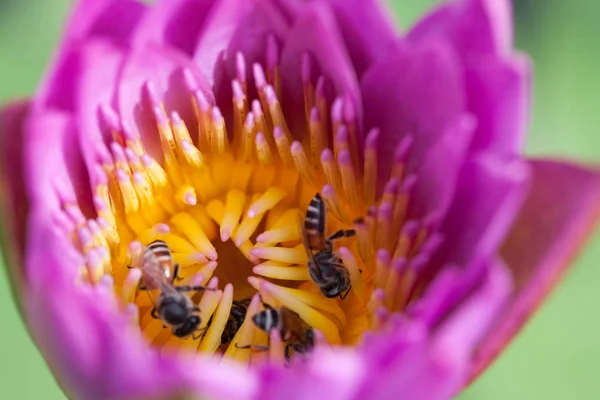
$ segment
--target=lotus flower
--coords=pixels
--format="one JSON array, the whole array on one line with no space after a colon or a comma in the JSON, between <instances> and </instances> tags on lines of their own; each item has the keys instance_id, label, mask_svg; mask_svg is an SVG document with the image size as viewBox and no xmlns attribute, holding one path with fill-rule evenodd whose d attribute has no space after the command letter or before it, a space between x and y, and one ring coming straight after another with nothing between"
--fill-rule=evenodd
<instances>
[{"instance_id":1,"label":"lotus flower","mask_svg":"<svg viewBox=\"0 0 600 400\"><path fill-rule=\"evenodd\" d=\"M75 6L55 58L34 98L4 107L1 116L4 238L15 295L33 338L66 394L73 398L209 398L446 399L456 394L482 372L518 331L562 274L571 256L593 226L600 202L599 171L558 161L522 157L529 111L530 64L513 50L509 0L457 0L434 9L405 34L397 32L375 0L159 0L152 6L132 0L80 0ZM144 246L157 239L165 240L181 270L182 284L206 285L210 290L186 294L198 306L204 334L180 339L150 314L156 298L137 289L142 273L138 267ZM311 199L318 191L327 205L327 235L339 229L354 229L357 235L334 241L334 251L348 272L351 287L347 298L325 298L310 277L300 223ZM277 329L265 334L250 318L260 310L264 303L290 310L315 333L313 351L284 358L284 341ZM234 300L253 298L231 343L221 341Z\"/></svg>"}]
</instances>

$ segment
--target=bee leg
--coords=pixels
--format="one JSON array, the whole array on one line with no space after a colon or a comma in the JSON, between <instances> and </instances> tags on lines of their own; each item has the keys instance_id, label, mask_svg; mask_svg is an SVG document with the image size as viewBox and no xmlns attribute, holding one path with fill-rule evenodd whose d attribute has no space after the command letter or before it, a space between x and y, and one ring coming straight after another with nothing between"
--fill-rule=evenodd
<instances>
[{"instance_id":1,"label":"bee leg","mask_svg":"<svg viewBox=\"0 0 600 400\"><path fill-rule=\"evenodd\" d=\"M138 290L145 290L149 289L142 283L144 282L140 280L138 284Z\"/></svg>"},{"instance_id":2,"label":"bee leg","mask_svg":"<svg viewBox=\"0 0 600 400\"><path fill-rule=\"evenodd\" d=\"M345 293L341 294L340 295L340 299L344 300L346 298L352 287L351 285L346 291Z\"/></svg>"},{"instance_id":3,"label":"bee leg","mask_svg":"<svg viewBox=\"0 0 600 400\"><path fill-rule=\"evenodd\" d=\"M356 235L356 231L354 229L346 230L340 229L327 237L325 241L331 241L339 239L343 237L351 237Z\"/></svg>"},{"instance_id":4,"label":"bee leg","mask_svg":"<svg viewBox=\"0 0 600 400\"><path fill-rule=\"evenodd\" d=\"M180 269L180 264L176 263L174 266L173 277L171 283L174 284L175 284L176 279L178 281L180 281L184 279L179 277Z\"/></svg>"},{"instance_id":5,"label":"bee leg","mask_svg":"<svg viewBox=\"0 0 600 400\"><path fill-rule=\"evenodd\" d=\"M201 286L179 285L181 286L174 286L174 288L178 291L182 292L195 291L201 291L205 290L212 291L217 290L214 288L210 288L203 286L202 286Z\"/></svg>"},{"instance_id":6,"label":"bee leg","mask_svg":"<svg viewBox=\"0 0 600 400\"><path fill-rule=\"evenodd\" d=\"M157 314L157 312L156 307L153 307L151 311L151 315L154 319L158 319L160 317Z\"/></svg>"},{"instance_id":7,"label":"bee leg","mask_svg":"<svg viewBox=\"0 0 600 400\"><path fill-rule=\"evenodd\" d=\"M267 346L266 346L255 344L240 346L239 347L238 343L235 343L235 347L238 349L251 349L252 351L261 352L268 351L269 347Z\"/></svg>"},{"instance_id":8,"label":"bee leg","mask_svg":"<svg viewBox=\"0 0 600 400\"><path fill-rule=\"evenodd\" d=\"M291 361L290 348L293 346L289 343L287 343L284 349L284 356L287 363L290 363Z\"/></svg>"}]
</instances>

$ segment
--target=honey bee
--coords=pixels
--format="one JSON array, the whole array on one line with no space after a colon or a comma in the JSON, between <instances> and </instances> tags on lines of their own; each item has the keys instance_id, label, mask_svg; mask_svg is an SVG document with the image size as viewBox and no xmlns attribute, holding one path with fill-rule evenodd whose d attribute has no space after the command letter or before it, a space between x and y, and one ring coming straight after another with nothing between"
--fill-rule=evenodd
<instances>
[{"instance_id":1,"label":"honey bee","mask_svg":"<svg viewBox=\"0 0 600 400\"><path fill-rule=\"evenodd\" d=\"M284 353L286 361L290 362L291 358L290 351L292 350L298 354L307 354L314 346L314 342L313 331L300 317L297 313L285 307L274 308L263 302L264 310L256 313L252 318L254 324L260 329L268 333L275 329L280 335L282 341L286 342ZM259 345L236 346L239 348L248 348L253 347L263 351L269 349Z\"/></svg>"},{"instance_id":2,"label":"honey bee","mask_svg":"<svg viewBox=\"0 0 600 400\"><path fill-rule=\"evenodd\" d=\"M338 296L342 299L346 297L351 288L350 275L342 260L334 253L332 241L344 237L351 237L356 234L355 230L345 230L341 229L329 236L325 238L326 218L326 206L318 192L310 202L304 220L303 238L305 247L309 258L308 264L309 274L313 282L318 286L325 297L334 298Z\"/></svg>"},{"instance_id":3,"label":"honey bee","mask_svg":"<svg viewBox=\"0 0 600 400\"><path fill-rule=\"evenodd\" d=\"M156 302L151 295L154 306L151 312L152 317L162 320L165 325L170 326L173 334L178 337L183 338L192 335L194 339L199 338L193 334L200 329L201 319L199 315L200 310L184 292L206 290L214 290L203 286L175 285L175 280L178 279L179 265L173 263L171 252L167 244L161 240L157 240L149 244L142 257L141 264L142 275L138 286L138 290L145 290L149 293L154 290L158 290L160 294Z\"/></svg>"}]
</instances>

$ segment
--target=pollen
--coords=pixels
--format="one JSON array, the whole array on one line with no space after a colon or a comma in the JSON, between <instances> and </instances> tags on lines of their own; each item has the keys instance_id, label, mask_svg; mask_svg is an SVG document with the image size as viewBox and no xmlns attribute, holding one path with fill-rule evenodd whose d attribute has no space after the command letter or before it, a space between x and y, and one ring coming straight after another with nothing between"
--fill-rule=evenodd
<instances>
[{"instance_id":1,"label":"pollen","mask_svg":"<svg viewBox=\"0 0 600 400\"><path fill-rule=\"evenodd\" d=\"M366 331L383 328L390 313L404 310L420 292L420 275L431 253L442 242L433 225L406 219L416 177L405 173L405 161L411 146L410 136L399 145L387 181L380 189L381 173L378 166L379 130L370 130L360 146L360 130L353 98L343 93L331 102L325 92L330 83L324 75L313 81L310 74L302 74L304 124L288 123L278 66L255 64L247 70L243 54L236 54L236 76L231 82L232 103L216 105L210 94L199 91L190 71L184 70L192 116L184 118L177 110L168 110L152 81L145 84L140 95L140 107L154 126L151 132L138 131L119 119L117 112L104 105L99 112L109 143L97 145L97 163L89 172L96 215L84 217L74 201L65 201L57 218L83 256L77 285L97 285L106 275L112 278L118 304L123 313L135 306L137 312L131 314L148 344L166 351L214 354L253 366L265 362L286 363L292 347L288 336L277 331L265 332L251 318L269 308L291 310L306 328L314 331L314 346L354 346ZM166 243L171 252L171 263L179 265L178 276L168 283L172 286L201 288L184 292L200 321L196 331L186 337L178 337L170 325L154 313L162 289L144 290L144 250L157 239ZM310 201L319 192L326 208L326 236L341 229L353 230L354 234L331 242L337 263L348 271L349 295L327 299L310 275L312 253L304 239L304 220ZM246 300L245 314L239 324L231 324L235 306ZM302 64L316 66L307 53Z\"/></svg>"}]
</instances>

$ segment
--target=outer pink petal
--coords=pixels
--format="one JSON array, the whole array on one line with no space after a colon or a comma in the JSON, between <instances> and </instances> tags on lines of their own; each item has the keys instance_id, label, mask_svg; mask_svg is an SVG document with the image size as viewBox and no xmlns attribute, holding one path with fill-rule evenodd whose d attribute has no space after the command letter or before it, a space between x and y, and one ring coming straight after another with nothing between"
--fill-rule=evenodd
<instances>
[{"instance_id":1,"label":"outer pink petal","mask_svg":"<svg viewBox=\"0 0 600 400\"><path fill-rule=\"evenodd\" d=\"M468 109L477 117L479 124L473 145L474 150L489 148L504 153L519 154L523 148L528 120L530 97L530 66L524 56L514 56L512 48L512 13L510 0L455 0L439 7L415 26L408 36L409 40L420 42L432 37L441 37L449 41L462 59L465 67L465 77Z\"/></svg>"},{"instance_id":2,"label":"outer pink petal","mask_svg":"<svg viewBox=\"0 0 600 400\"><path fill-rule=\"evenodd\" d=\"M24 122L29 113L30 101L23 101L5 106L0 111L0 210L2 218L0 237L0 244L7 262L5 264L9 272L13 289L22 288L24 284L22 267L25 244L26 223L29 204L25 190L23 168L23 149L25 142ZM20 301L23 293L18 290L14 290L15 297Z\"/></svg>"},{"instance_id":3,"label":"outer pink petal","mask_svg":"<svg viewBox=\"0 0 600 400\"><path fill-rule=\"evenodd\" d=\"M63 52L68 51L74 45L92 38L109 40L118 46L126 45L132 32L146 9L143 3L133 0L79 0L72 13L67 24L67 28L64 34L57 52L57 61L53 65L59 65L60 60L64 58ZM39 102L44 103L51 101L60 104L68 103L68 99L64 99L59 87L53 86L51 82L57 80L53 77L55 73L55 67L51 67L46 73L46 77L38 90L37 98ZM70 95L67 90L66 96ZM119 14L119 18L114 17Z\"/></svg>"},{"instance_id":4,"label":"outer pink petal","mask_svg":"<svg viewBox=\"0 0 600 400\"><path fill-rule=\"evenodd\" d=\"M468 150L471 143L476 123L471 115L462 115L446 128L436 143L432 144L431 148L426 150L423 162L418 171L418 178L413 197L410 204L409 217L417 220L421 220L433 215L437 218L443 218L454 196L457 180L468 154Z\"/></svg>"},{"instance_id":5,"label":"outer pink petal","mask_svg":"<svg viewBox=\"0 0 600 400\"><path fill-rule=\"evenodd\" d=\"M516 217L527 190L530 176L528 166L519 159L501 157L490 153L480 153L471 158L464 167L459 179L454 200L440 229L446 239L432 260L430 267L435 270L447 264L467 265L475 260L492 256L498 249Z\"/></svg>"},{"instance_id":6,"label":"outer pink petal","mask_svg":"<svg viewBox=\"0 0 600 400\"><path fill-rule=\"evenodd\" d=\"M326 350L313 352L308 362L301 365L296 364L292 368L288 369L278 366L268 366L260 371L261 387L255 400L275 400L279 399L294 400L320 399L343 400L355 398L358 389L368 374L364 364L361 359L355 351L338 348L331 351Z\"/></svg>"},{"instance_id":7,"label":"outer pink petal","mask_svg":"<svg viewBox=\"0 0 600 400\"><path fill-rule=\"evenodd\" d=\"M116 94L116 84L126 51L109 40L98 38L92 38L75 44L63 50L53 69L53 74L49 76L46 84L48 89L48 96L46 100L38 99L38 107L44 107L55 110L60 109L62 112L72 114L77 137L68 143L69 151L73 157L84 157L89 170L98 161L97 147L112 140L111 133L108 129L101 130L99 122L99 106L114 106L114 98Z\"/></svg>"},{"instance_id":8,"label":"outer pink petal","mask_svg":"<svg viewBox=\"0 0 600 400\"><path fill-rule=\"evenodd\" d=\"M63 41L68 43L72 41L76 41L93 37L101 37L110 38L120 44L128 43L131 33L148 7L142 2L134 0L78 0L76 5L71 13Z\"/></svg>"},{"instance_id":9,"label":"outer pink petal","mask_svg":"<svg viewBox=\"0 0 600 400\"><path fill-rule=\"evenodd\" d=\"M452 0L442 5L418 23L409 34L410 39L419 40L429 36L441 36L450 39L463 57L485 54L505 55L512 51L513 39L512 7L510 0Z\"/></svg>"},{"instance_id":10,"label":"outer pink petal","mask_svg":"<svg viewBox=\"0 0 600 400\"><path fill-rule=\"evenodd\" d=\"M505 60L492 57L483 57L466 65L466 88L468 95L468 109L477 116L478 128L472 148L478 150L489 148L513 154L521 154L525 141L529 120L531 97L531 68L529 59L522 55L516 55L509 60Z\"/></svg>"},{"instance_id":11,"label":"outer pink petal","mask_svg":"<svg viewBox=\"0 0 600 400\"><path fill-rule=\"evenodd\" d=\"M438 141L445 129L465 112L465 97L462 67L452 48L444 41L436 39L416 44L404 41L390 51L389 55L375 63L364 75L361 82L362 97L364 106L365 129L376 127L380 129L379 155L380 177L387 177L392 164L397 144L408 134L414 135L414 144L409 155L410 172L420 165L427 150Z\"/></svg>"},{"instance_id":12,"label":"outer pink petal","mask_svg":"<svg viewBox=\"0 0 600 400\"><path fill-rule=\"evenodd\" d=\"M383 10L378 0L322 0L323 2L330 3L334 9L336 18L357 74L359 78L377 58L385 54L394 43L398 35L393 23L388 17L392 13L388 10Z\"/></svg>"},{"instance_id":13,"label":"outer pink petal","mask_svg":"<svg viewBox=\"0 0 600 400\"><path fill-rule=\"evenodd\" d=\"M89 187L89 178L79 150L77 132L72 115L61 111L32 107L25 126L27 143L24 152L24 180L26 187L26 191L32 207L39 204L51 209L59 209L62 202L66 200L73 201L77 198L75 194L82 195L82 200L89 198L91 191ZM92 203L83 201L82 205L89 208Z\"/></svg>"},{"instance_id":14,"label":"outer pink petal","mask_svg":"<svg viewBox=\"0 0 600 400\"><path fill-rule=\"evenodd\" d=\"M545 160L535 160L530 163L533 174L532 186L524 206L501 251L514 276L516 287L516 292L507 308L477 353L471 372L472 379L480 374L494 358L498 355L525 323L564 273L570 262L592 229L596 226L600 212L600 172L586 169L561 162Z\"/></svg>"}]
</instances>

